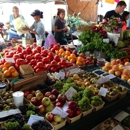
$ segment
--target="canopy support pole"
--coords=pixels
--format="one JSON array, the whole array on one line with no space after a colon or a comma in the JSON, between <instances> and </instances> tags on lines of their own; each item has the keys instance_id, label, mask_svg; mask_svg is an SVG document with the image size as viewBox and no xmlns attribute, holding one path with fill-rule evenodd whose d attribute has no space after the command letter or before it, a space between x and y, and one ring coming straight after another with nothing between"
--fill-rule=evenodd
<instances>
[{"instance_id":1,"label":"canopy support pole","mask_svg":"<svg viewBox=\"0 0 130 130\"><path fill-rule=\"evenodd\" d=\"M68 19L69 26L70 25L69 14L68 7L67 0L66 1L66 7ZM75 47L73 40L72 32L71 31L71 26L70 29L70 34L73 46L74 45Z\"/></svg>"}]
</instances>

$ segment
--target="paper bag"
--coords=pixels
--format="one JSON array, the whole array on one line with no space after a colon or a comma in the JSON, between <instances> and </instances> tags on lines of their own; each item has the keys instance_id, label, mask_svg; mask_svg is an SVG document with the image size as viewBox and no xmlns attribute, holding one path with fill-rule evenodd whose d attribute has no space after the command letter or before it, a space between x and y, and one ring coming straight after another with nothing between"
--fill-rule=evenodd
<instances>
[{"instance_id":1,"label":"paper bag","mask_svg":"<svg viewBox=\"0 0 130 130\"><path fill-rule=\"evenodd\" d=\"M28 26L27 22L21 17L23 16L21 16L19 17L14 20L13 19L13 23L18 35L27 34L29 32L24 30L23 31L23 27Z\"/></svg>"}]
</instances>

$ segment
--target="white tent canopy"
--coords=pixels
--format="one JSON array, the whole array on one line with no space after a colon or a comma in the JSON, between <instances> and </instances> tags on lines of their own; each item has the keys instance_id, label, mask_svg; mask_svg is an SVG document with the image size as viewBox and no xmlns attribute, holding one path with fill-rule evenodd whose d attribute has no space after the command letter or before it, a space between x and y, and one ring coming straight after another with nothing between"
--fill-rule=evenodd
<instances>
[{"instance_id":1,"label":"white tent canopy","mask_svg":"<svg viewBox=\"0 0 130 130\"><path fill-rule=\"evenodd\" d=\"M65 0L0 0L0 3L45 3L58 1L61 2L65 2Z\"/></svg>"}]
</instances>

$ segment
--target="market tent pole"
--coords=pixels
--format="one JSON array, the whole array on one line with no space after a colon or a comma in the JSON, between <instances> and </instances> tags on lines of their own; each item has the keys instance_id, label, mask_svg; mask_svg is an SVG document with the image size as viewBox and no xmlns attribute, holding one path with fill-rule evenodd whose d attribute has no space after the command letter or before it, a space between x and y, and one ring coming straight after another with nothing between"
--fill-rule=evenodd
<instances>
[{"instance_id":1,"label":"market tent pole","mask_svg":"<svg viewBox=\"0 0 130 130\"><path fill-rule=\"evenodd\" d=\"M68 7L67 0L66 1L66 7L68 19L69 26L70 25L69 14ZM71 26L70 28L70 34L72 42L73 46L74 45L73 38L71 30Z\"/></svg>"}]
</instances>

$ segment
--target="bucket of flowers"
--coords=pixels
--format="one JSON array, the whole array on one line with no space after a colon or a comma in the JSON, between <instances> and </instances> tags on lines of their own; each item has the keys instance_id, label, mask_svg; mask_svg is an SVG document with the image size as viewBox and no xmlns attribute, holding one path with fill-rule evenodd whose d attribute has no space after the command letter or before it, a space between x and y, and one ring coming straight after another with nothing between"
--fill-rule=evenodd
<instances>
[{"instance_id":1,"label":"bucket of flowers","mask_svg":"<svg viewBox=\"0 0 130 130\"><path fill-rule=\"evenodd\" d=\"M107 31L107 36L109 39L109 40L114 42L116 46L118 42L118 39L119 41L121 30L122 32L123 23L120 18L117 18L113 16L109 19L106 19L108 20L102 23L103 28Z\"/></svg>"}]
</instances>

